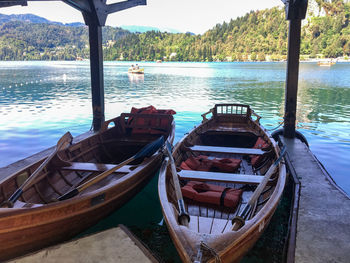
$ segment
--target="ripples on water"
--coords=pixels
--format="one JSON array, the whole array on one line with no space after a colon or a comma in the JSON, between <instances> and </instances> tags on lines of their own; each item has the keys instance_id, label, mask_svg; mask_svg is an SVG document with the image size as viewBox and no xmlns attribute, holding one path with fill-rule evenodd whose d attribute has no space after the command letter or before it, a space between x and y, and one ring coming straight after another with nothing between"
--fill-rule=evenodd
<instances>
[{"instance_id":1,"label":"ripples on water","mask_svg":"<svg viewBox=\"0 0 350 263\"><path fill-rule=\"evenodd\" d=\"M159 108L172 108L176 110L176 141L202 120L200 114L205 112L216 103L234 102L248 104L263 117L262 122L268 130L274 128L283 120L285 68L285 63L141 63L145 70L145 76L128 75L127 70L131 63L119 62L104 62L105 102L106 118L112 118L123 112L128 112L132 106L139 107L151 104ZM55 144L62 134L68 130L75 136L90 129L92 119L90 81L90 68L88 62L0 62L0 167L11 163ZM300 64L297 127L306 136L312 150L325 166L335 180L346 192L350 193L349 167L350 159L350 86L349 63L338 63L330 68L317 66L314 62Z\"/></svg>"}]
</instances>

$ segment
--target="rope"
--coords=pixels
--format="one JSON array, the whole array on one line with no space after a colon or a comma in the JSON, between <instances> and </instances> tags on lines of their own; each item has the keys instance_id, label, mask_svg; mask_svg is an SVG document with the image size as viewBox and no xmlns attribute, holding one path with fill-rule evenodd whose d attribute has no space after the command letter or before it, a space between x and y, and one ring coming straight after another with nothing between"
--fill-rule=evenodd
<instances>
[{"instance_id":1,"label":"rope","mask_svg":"<svg viewBox=\"0 0 350 263\"><path fill-rule=\"evenodd\" d=\"M217 263L221 263L221 260L216 250L210 247L205 243L202 240L200 244L200 249L206 250L215 258L215 262Z\"/></svg>"},{"instance_id":2,"label":"rope","mask_svg":"<svg viewBox=\"0 0 350 263\"><path fill-rule=\"evenodd\" d=\"M271 129L267 129L265 130L272 131L276 130L284 124L284 120L276 127Z\"/></svg>"}]
</instances>

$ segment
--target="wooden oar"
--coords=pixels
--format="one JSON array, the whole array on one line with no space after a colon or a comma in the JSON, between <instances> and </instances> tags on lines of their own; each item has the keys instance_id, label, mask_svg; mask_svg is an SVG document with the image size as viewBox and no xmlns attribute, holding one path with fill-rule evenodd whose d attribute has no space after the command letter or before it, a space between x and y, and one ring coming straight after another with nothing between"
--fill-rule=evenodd
<instances>
[{"instance_id":1,"label":"wooden oar","mask_svg":"<svg viewBox=\"0 0 350 263\"><path fill-rule=\"evenodd\" d=\"M182 194L178 177L176 169L174 160L172 156L171 146L169 142L166 143L166 147L167 155L168 155L171 167L171 172L175 189L175 192L178 204L179 211L178 220L181 225L183 225L188 226L189 220L190 222L190 217L185 208L184 202Z\"/></svg>"},{"instance_id":2,"label":"wooden oar","mask_svg":"<svg viewBox=\"0 0 350 263\"><path fill-rule=\"evenodd\" d=\"M46 166L50 161L57 153L59 151L64 149L70 144L71 144L73 138L69 131L67 133L62 136L57 143L55 149L42 163L25 181L11 196L9 199L1 204L1 207L8 207L12 208L14 204L22 194L25 190L29 188L34 180L36 179L38 175Z\"/></svg>"},{"instance_id":3,"label":"wooden oar","mask_svg":"<svg viewBox=\"0 0 350 263\"><path fill-rule=\"evenodd\" d=\"M262 181L255 190L253 194L241 213L231 220L233 225L232 230L236 231L240 229L245 223L245 221L253 208L255 203L256 202L263 191L269 180L276 170L286 151L286 147L284 146L280 153L280 155L278 159L272 164L264 176L263 180Z\"/></svg>"},{"instance_id":4,"label":"wooden oar","mask_svg":"<svg viewBox=\"0 0 350 263\"><path fill-rule=\"evenodd\" d=\"M144 147L136 154L128 159L108 170L107 170L79 186L66 193L58 198L59 201L65 200L73 197L77 195L84 190L94 184L102 180L117 170L131 162L137 159L142 158L148 157L154 154L164 143L164 137L162 136L156 140L150 143Z\"/></svg>"}]
</instances>

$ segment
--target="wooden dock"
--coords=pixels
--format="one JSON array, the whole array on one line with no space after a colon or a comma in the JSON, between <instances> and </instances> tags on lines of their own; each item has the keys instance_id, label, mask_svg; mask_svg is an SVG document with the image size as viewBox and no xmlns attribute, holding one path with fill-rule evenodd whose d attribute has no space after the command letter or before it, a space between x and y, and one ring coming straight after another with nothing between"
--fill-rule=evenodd
<instances>
[{"instance_id":1,"label":"wooden dock","mask_svg":"<svg viewBox=\"0 0 350 263\"><path fill-rule=\"evenodd\" d=\"M53 263L61 262L70 263L80 263L97 262L112 263L116 262L121 263L127 263L131 262L140 263L152 263L159 262L125 226L121 225L120 226L75 240L44 249L29 255L9 261L9 263L34 263L38 262Z\"/></svg>"},{"instance_id":2,"label":"wooden dock","mask_svg":"<svg viewBox=\"0 0 350 263\"><path fill-rule=\"evenodd\" d=\"M307 146L298 139L289 139L279 136L282 143L287 146L287 161L291 174L295 177L297 193L294 208L294 216L287 259L287 263L298 262L329 262L346 263L350 261L350 197L338 187L319 162Z\"/></svg>"}]
</instances>

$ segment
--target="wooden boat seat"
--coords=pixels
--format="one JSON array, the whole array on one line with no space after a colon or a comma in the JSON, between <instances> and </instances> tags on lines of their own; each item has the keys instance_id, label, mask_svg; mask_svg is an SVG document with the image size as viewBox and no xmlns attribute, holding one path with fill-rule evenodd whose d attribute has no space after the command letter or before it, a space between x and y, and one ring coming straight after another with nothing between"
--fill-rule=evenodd
<instances>
[{"instance_id":1,"label":"wooden boat seat","mask_svg":"<svg viewBox=\"0 0 350 263\"><path fill-rule=\"evenodd\" d=\"M191 149L193 151L200 152L219 153L239 154L248 155L261 155L265 153L267 153L266 152L260 149L252 148L245 148L225 147L207 146L205 145L195 145L191 147L188 148Z\"/></svg>"},{"instance_id":2,"label":"wooden boat seat","mask_svg":"<svg viewBox=\"0 0 350 263\"><path fill-rule=\"evenodd\" d=\"M264 176L255 175L241 174L226 173L214 172L195 171L193 170L181 170L178 174L181 180L182 179L186 180L207 181L213 181L230 183L251 184L260 184L264 177Z\"/></svg>"},{"instance_id":3,"label":"wooden boat seat","mask_svg":"<svg viewBox=\"0 0 350 263\"><path fill-rule=\"evenodd\" d=\"M71 166L62 167L61 169L64 170L78 171L95 172L103 172L112 168L116 166L116 164L93 163L82 162L71 162ZM132 165L125 165L116 171L116 172L123 173L128 173L130 172L132 167L136 167Z\"/></svg>"}]
</instances>

